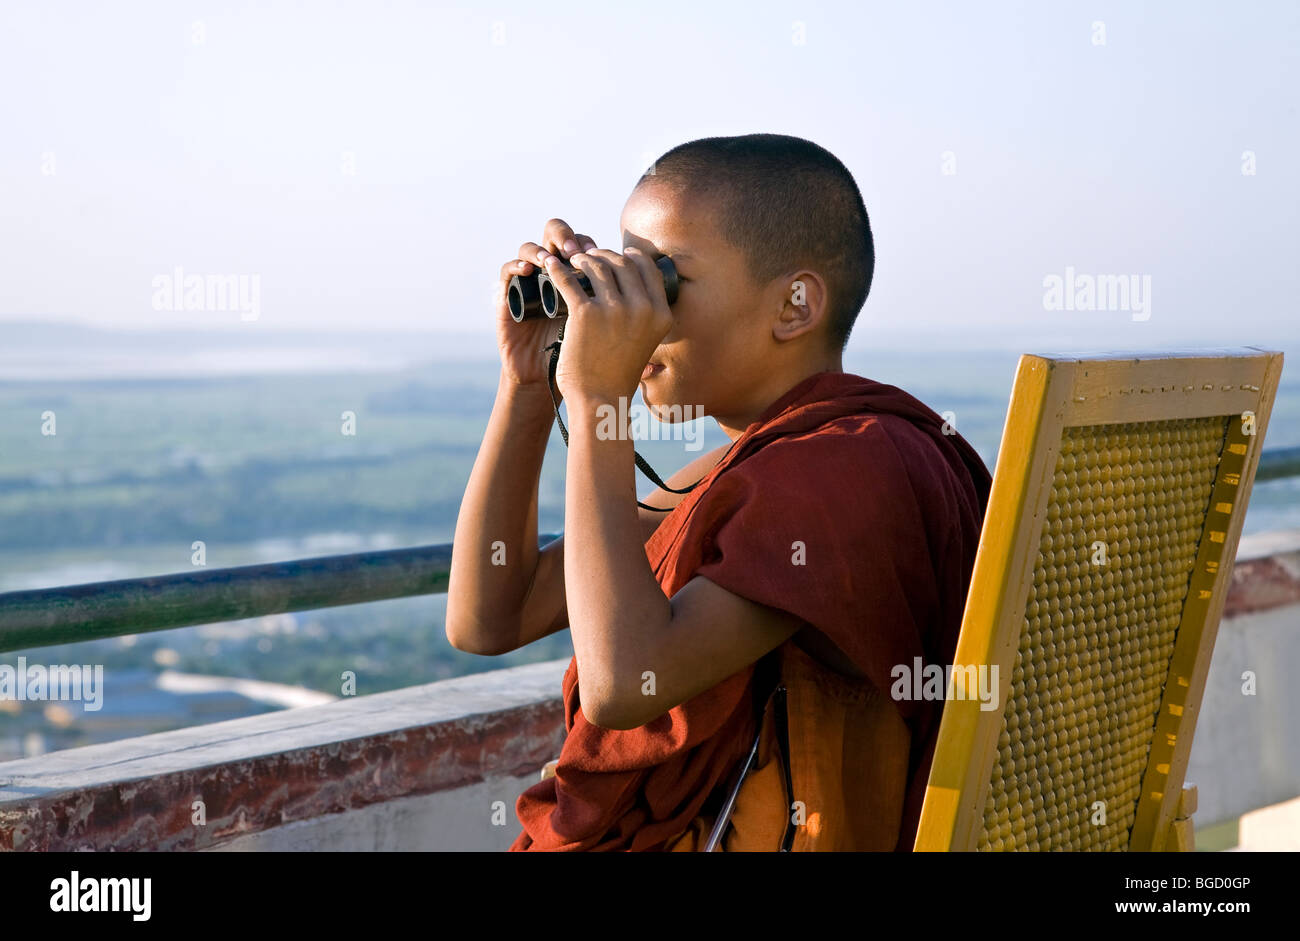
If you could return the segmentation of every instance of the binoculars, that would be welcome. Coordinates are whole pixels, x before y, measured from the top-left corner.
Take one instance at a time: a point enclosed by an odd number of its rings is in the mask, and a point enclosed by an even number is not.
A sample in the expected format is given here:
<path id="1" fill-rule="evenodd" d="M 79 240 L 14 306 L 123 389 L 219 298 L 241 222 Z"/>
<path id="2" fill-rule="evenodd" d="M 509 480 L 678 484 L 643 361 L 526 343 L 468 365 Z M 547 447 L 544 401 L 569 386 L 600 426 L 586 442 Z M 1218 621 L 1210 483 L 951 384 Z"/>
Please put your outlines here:
<path id="1" fill-rule="evenodd" d="M 528 276 L 514 275 L 509 281 L 507 298 L 510 313 L 515 323 L 544 316 L 551 318 L 568 315 L 567 304 L 544 269 Z M 676 302 L 678 290 L 678 275 L 674 264 L 668 256 L 662 256 L 654 262 L 662 275 L 668 305 Z M 588 296 L 594 296 L 588 277 L 578 272 L 578 283 Z M 570 270 L 574 269 L 562 261 Z"/>

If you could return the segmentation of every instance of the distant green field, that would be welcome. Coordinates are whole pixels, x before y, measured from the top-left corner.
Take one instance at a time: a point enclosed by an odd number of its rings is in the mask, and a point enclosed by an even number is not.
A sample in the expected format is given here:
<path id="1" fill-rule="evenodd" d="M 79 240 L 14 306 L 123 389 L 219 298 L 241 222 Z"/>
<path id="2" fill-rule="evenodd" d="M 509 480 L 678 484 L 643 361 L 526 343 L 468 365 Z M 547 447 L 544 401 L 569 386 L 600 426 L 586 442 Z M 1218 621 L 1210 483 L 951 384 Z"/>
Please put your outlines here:
<path id="1" fill-rule="evenodd" d="M 0 550 L 49 550 L 206 541 L 209 546 L 332 530 L 448 533 L 490 405 L 494 386 L 484 380 L 433 384 L 408 377 L 354 375 L 77 383 L 0 385 Z M 54 412 L 56 435 L 42 435 L 42 413 Z M 343 413 L 355 413 L 355 435 L 343 434 Z"/>

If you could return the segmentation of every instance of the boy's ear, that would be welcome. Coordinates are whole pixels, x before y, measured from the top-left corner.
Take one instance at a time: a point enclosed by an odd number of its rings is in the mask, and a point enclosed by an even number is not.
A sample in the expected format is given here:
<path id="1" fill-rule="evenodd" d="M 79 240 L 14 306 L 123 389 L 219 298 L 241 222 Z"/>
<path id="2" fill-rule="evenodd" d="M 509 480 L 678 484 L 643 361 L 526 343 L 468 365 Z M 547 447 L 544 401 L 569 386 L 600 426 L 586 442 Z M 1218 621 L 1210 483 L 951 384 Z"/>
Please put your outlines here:
<path id="1" fill-rule="evenodd" d="M 826 282 L 816 271 L 801 270 L 779 279 L 776 286 L 780 306 L 773 327 L 773 337 L 782 342 L 790 340 L 816 329 L 825 322 L 828 315 L 828 299 Z"/>

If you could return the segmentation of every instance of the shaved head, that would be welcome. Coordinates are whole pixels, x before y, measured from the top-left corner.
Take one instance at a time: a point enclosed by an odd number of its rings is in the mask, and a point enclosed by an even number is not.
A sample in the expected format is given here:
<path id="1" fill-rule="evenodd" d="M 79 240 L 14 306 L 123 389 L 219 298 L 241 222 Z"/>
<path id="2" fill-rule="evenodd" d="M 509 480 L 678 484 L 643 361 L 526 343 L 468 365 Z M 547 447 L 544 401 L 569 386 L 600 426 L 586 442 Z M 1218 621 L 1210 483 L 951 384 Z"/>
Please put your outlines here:
<path id="1" fill-rule="evenodd" d="M 827 282 L 829 299 L 828 344 L 842 351 L 870 289 L 874 266 L 874 246 L 865 205 L 853 176 L 835 156 L 810 141 L 786 135 L 755 134 L 746 136 L 706 138 L 682 144 L 666 152 L 638 181 L 637 188 L 647 185 L 667 186 L 688 203 L 709 205 L 717 232 L 745 255 L 751 276 L 761 284 L 801 267 L 819 272 Z"/>

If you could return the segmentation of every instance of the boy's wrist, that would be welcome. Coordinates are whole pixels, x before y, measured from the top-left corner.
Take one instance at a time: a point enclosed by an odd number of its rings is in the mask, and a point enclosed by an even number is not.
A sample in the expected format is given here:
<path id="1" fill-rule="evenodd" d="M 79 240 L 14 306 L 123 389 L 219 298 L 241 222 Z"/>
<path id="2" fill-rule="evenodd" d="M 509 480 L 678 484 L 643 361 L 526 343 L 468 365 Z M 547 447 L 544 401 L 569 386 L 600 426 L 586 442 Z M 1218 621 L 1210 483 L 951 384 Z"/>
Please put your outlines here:
<path id="1" fill-rule="evenodd" d="M 570 445 L 580 442 L 605 442 L 616 441 L 625 444 L 631 458 L 632 438 L 629 426 L 629 409 L 631 405 L 631 397 L 585 393 L 575 393 L 566 400 L 569 418 Z"/>
<path id="2" fill-rule="evenodd" d="M 613 404 L 616 408 L 620 397 L 584 389 L 571 390 L 565 400 L 576 404 L 581 407 L 595 408 L 603 404 Z"/>
<path id="3" fill-rule="evenodd" d="M 529 415 L 535 414 L 541 417 L 554 418 L 554 404 L 547 382 L 529 383 L 520 383 L 507 376 L 503 371 L 500 377 L 497 396 L 497 402 Z"/>

